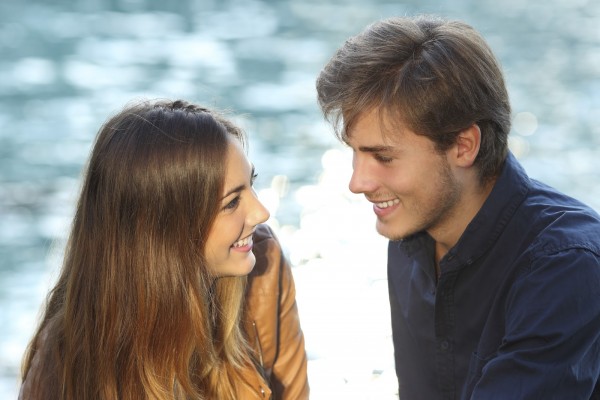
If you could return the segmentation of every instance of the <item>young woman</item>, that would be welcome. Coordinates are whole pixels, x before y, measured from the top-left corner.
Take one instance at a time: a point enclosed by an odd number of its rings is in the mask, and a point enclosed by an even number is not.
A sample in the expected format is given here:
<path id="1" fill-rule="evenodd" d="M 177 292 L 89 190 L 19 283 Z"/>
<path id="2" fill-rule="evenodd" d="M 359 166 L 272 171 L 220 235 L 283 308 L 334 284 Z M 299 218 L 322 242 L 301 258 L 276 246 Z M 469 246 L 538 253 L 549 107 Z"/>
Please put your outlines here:
<path id="1" fill-rule="evenodd" d="M 305 349 L 296 306 L 292 273 L 270 228 L 259 225 L 270 216 L 251 189 L 255 174 L 243 151 L 244 137 L 240 129 L 217 113 L 183 101 L 156 101 L 129 106 L 107 121 L 99 132 L 91 154 L 58 281 L 50 293 L 41 323 L 31 342 L 23 364 L 22 399 L 280 399 L 308 399 Z"/>

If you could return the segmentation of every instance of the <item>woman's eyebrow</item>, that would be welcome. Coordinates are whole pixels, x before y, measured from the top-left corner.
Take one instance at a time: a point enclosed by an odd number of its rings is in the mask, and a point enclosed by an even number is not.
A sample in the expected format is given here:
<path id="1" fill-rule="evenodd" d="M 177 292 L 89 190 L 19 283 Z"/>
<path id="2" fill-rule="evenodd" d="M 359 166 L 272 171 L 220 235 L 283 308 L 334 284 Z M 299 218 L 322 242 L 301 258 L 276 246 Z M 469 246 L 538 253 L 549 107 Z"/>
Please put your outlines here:
<path id="1" fill-rule="evenodd" d="M 245 185 L 247 184 L 241 184 L 236 187 L 232 189 L 231 189 L 221 198 L 223 199 L 227 198 L 229 196 L 234 193 L 243 191 L 247 186 Z M 250 176 L 250 181 L 252 181 L 255 173 L 255 168 L 253 164 L 252 166 Z"/>
<path id="2" fill-rule="evenodd" d="M 234 193 L 239 192 L 240 192 L 246 188 L 246 184 L 242 184 L 228 191 L 222 198 L 223 199 L 227 198 L 229 196 Z"/>

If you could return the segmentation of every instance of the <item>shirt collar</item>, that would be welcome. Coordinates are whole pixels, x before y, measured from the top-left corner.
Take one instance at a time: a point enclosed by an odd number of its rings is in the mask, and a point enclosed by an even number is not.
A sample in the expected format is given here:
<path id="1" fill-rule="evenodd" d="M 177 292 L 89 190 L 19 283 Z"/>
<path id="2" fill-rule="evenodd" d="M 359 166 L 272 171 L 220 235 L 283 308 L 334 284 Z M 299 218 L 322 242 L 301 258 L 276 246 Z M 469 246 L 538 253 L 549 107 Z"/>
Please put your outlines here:
<path id="1" fill-rule="evenodd" d="M 513 216 L 520 205 L 525 199 L 530 187 L 530 180 L 523 168 L 513 154 L 509 152 L 500 175 L 496 181 L 492 190 L 480 210 L 469 224 L 454 247 L 447 253 L 460 264 L 470 264 L 485 253 L 497 240 L 499 236 Z"/>

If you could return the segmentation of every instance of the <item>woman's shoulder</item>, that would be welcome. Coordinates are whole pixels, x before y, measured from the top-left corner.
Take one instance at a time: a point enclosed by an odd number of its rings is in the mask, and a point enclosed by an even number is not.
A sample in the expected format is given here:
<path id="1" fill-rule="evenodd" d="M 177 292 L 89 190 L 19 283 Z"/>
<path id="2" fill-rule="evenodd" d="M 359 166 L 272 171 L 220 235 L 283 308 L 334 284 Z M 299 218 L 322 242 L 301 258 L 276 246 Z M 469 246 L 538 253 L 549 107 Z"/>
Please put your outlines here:
<path id="1" fill-rule="evenodd" d="M 249 284 L 256 289 L 259 287 L 272 286 L 279 286 L 278 282 L 281 271 L 283 254 L 279 243 L 272 228 L 264 224 L 260 224 L 256 229 L 254 236 L 253 252 L 256 258 L 256 262 L 253 270 L 249 275 Z"/>
<path id="2" fill-rule="evenodd" d="M 254 238 L 253 240 L 256 245 L 262 242 L 271 240 L 278 241 L 276 236 L 273 230 L 269 225 L 265 224 L 258 224 L 254 233 Z"/>
<path id="3" fill-rule="evenodd" d="M 52 344 L 53 335 L 50 334 L 50 326 L 46 325 L 35 339 L 28 351 L 35 351 L 27 369 L 24 374 L 20 389 L 18 400 L 32 399 L 55 398 L 49 395 L 52 390 L 58 388 L 55 383 L 59 381 L 57 368 L 60 360 L 52 356 L 58 355 L 53 352 Z"/>

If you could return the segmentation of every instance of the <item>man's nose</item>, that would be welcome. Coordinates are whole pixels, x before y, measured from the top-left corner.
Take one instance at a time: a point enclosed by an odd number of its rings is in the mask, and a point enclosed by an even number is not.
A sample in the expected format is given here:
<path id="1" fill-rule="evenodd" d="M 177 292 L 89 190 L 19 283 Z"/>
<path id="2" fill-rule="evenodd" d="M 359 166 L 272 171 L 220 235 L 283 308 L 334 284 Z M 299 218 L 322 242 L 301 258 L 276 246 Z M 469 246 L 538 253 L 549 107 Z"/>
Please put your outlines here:
<path id="1" fill-rule="evenodd" d="M 373 192 L 375 191 L 377 185 L 372 173 L 369 169 L 367 163 L 364 162 L 354 157 L 353 162 L 353 170 L 351 178 L 349 184 L 349 190 L 352 192 L 357 194 Z"/>

